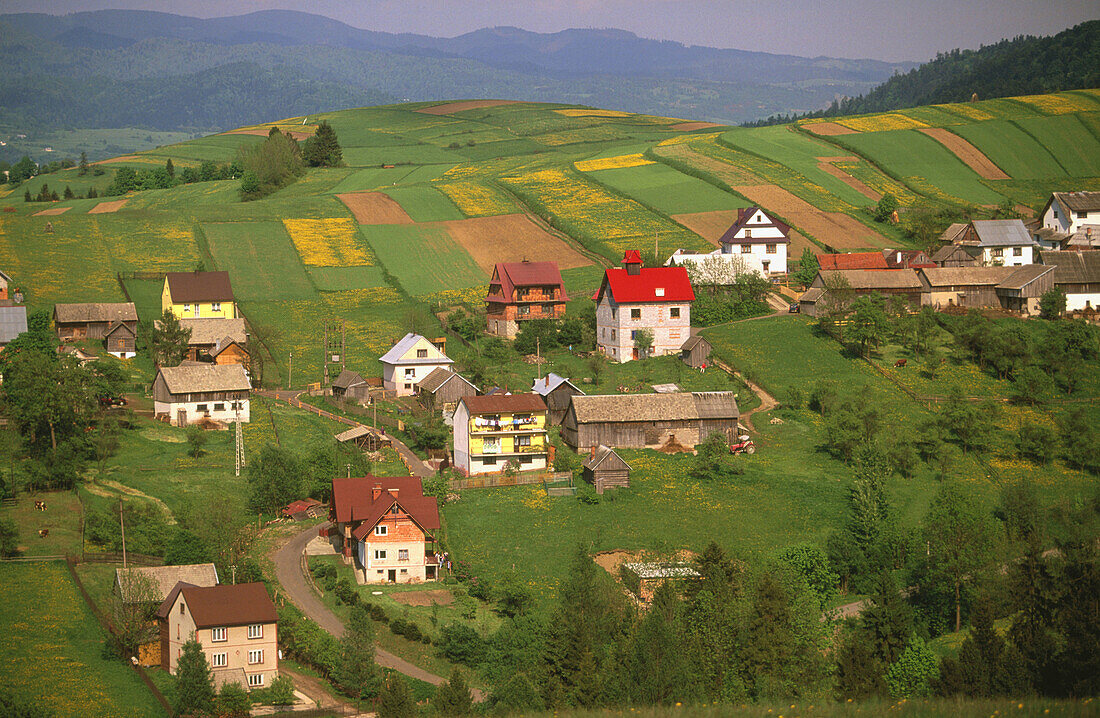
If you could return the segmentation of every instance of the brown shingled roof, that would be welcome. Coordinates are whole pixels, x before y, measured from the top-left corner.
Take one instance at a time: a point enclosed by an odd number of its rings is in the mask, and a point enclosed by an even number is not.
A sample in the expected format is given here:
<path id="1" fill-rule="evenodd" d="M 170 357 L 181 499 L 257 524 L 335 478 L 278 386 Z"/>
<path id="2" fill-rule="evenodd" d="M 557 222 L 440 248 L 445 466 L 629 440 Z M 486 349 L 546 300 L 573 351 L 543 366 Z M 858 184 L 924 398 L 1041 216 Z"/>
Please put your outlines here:
<path id="1" fill-rule="evenodd" d="M 56 304 L 54 315 L 56 322 L 65 323 L 92 322 L 138 321 L 135 303 L 92 303 Z"/>
<path id="2" fill-rule="evenodd" d="M 172 301 L 176 303 L 233 301 L 234 297 L 228 272 L 223 271 L 213 272 L 168 272 L 166 276 Z"/>
<path id="3" fill-rule="evenodd" d="M 278 622 L 278 616 L 275 607 L 263 583 L 258 582 L 233 585 L 221 585 L 210 587 L 199 587 L 180 581 L 161 605 L 157 614 L 159 618 L 167 618 L 169 612 L 176 601 L 177 596 L 181 593 L 197 628 L 204 628 Z"/>

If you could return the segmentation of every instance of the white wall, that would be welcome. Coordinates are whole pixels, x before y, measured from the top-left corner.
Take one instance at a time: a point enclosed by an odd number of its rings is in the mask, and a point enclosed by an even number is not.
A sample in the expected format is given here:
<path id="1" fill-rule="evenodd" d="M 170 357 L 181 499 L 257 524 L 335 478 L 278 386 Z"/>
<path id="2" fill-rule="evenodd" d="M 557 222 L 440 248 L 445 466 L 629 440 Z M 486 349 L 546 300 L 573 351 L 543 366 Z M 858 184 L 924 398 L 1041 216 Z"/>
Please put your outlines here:
<path id="1" fill-rule="evenodd" d="M 993 257 L 993 247 L 982 248 L 982 264 L 985 266 L 1022 266 L 1029 265 L 1034 263 L 1034 247 L 1030 246 L 1012 246 L 1000 248 L 1002 251 L 1002 257 Z M 1021 251 L 1019 257 L 1015 253 L 1016 249 Z"/>
<path id="2" fill-rule="evenodd" d="M 208 414 L 211 419 L 227 423 L 236 421 L 238 412 L 232 409 L 232 401 L 212 402 L 167 403 L 156 401 L 155 406 L 155 414 L 165 414 L 169 416 L 171 425 L 179 426 L 177 417 L 179 409 L 184 409 L 187 413 L 187 424 L 194 423 Z M 240 402 L 239 414 L 241 423 L 250 423 L 250 401 L 246 399 Z M 225 407 L 220 411 L 214 409 L 217 403 Z M 199 409 L 200 404 L 208 408 L 204 411 Z"/>
<path id="3" fill-rule="evenodd" d="M 1088 306 L 1094 309 L 1100 308 L 1100 292 L 1092 293 L 1075 293 L 1066 295 L 1067 303 L 1067 311 L 1074 311 L 1084 309 Z"/>
<path id="4" fill-rule="evenodd" d="M 398 396 L 410 396 L 415 394 L 415 385 L 437 368 L 450 369 L 450 362 L 434 364 L 417 364 L 413 365 L 389 364 L 383 364 L 383 384 L 385 389 L 395 390 Z M 406 376 L 406 370 L 411 371 L 411 377 Z"/>
<path id="5" fill-rule="evenodd" d="M 460 402 L 456 409 L 453 419 L 454 430 L 453 437 L 453 455 L 455 466 L 469 473 L 470 467 L 469 444 L 469 415 L 464 403 Z"/>
<path id="6" fill-rule="evenodd" d="M 602 353 L 613 361 L 623 362 L 631 361 L 635 344 L 630 332 L 641 329 L 649 329 L 653 334 L 652 357 L 679 352 L 682 345 L 690 336 L 690 302 L 649 303 L 614 305 L 614 313 L 609 294 L 605 294 L 596 310 L 597 328 L 597 343 Z M 680 309 L 680 315 L 677 319 L 670 316 L 670 310 L 675 307 Z M 640 309 L 640 319 L 631 319 L 631 309 Z"/>

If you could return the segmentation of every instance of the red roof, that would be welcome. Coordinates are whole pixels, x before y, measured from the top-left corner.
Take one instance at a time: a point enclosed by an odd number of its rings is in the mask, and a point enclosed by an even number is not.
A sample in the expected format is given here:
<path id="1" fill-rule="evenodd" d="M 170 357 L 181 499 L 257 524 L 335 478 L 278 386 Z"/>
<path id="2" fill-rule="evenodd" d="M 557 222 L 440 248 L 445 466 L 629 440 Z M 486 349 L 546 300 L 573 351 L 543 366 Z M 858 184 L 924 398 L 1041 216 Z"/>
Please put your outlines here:
<path id="1" fill-rule="evenodd" d="M 560 301 L 568 301 L 557 262 L 525 262 L 515 263 L 496 263 L 487 298 L 492 301 L 510 303 L 515 301 L 515 289 L 519 287 L 540 286 L 551 286 L 559 289 Z"/>
<path id="2" fill-rule="evenodd" d="M 199 587 L 180 581 L 173 589 L 158 609 L 158 617 L 163 619 L 167 617 L 179 594 L 183 594 L 184 600 L 197 628 L 243 625 L 261 623 L 275 623 L 278 619 L 277 612 L 264 584 L 259 582 L 231 585 L 221 585 L 209 587 Z"/>
<path id="3" fill-rule="evenodd" d="M 831 254 L 821 254 L 817 256 L 820 269 L 825 270 L 883 269 L 889 269 L 887 261 L 881 252 L 863 252 L 859 253 Z"/>
<path id="4" fill-rule="evenodd" d="M 630 275 L 624 268 L 611 268 L 606 270 L 604 280 L 593 299 L 598 302 L 605 289 L 609 289 L 615 302 L 620 303 L 657 302 L 692 302 L 695 297 L 687 271 L 683 266 L 669 267 L 641 268 L 638 275 Z"/>
<path id="5" fill-rule="evenodd" d="M 338 523 L 362 521 L 367 531 L 371 530 L 388 510 L 396 503 L 424 530 L 439 529 L 440 523 L 436 498 L 423 496 L 421 482 L 418 477 L 377 477 L 369 475 L 356 478 L 333 478 L 332 483 L 332 507 Z M 378 498 L 373 498 L 376 485 L 381 490 Z"/>
<path id="6" fill-rule="evenodd" d="M 762 243 L 782 243 L 789 242 L 789 225 L 775 218 L 757 206 L 753 206 L 746 208 L 739 208 L 737 221 L 722 235 L 719 242 L 729 244 Z M 784 237 L 781 238 L 736 238 L 735 236 L 741 229 L 746 227 L 750 229 L 768 227 L 774 227 L 779 229 Z M 769 222 L 763 223 L 755 223 L 748 226 L 748 220 L 758 212 L 760 211 Z"/>
<path id="7" fill-rule="evenodd" d="M 626 250 L 624 254 L 623 263 L 626 264 L 635 264 L 633 263 L 641 264 L 640 252 L 637 250 Z"/>
<path id="8" fill-rule="evenodd" d="M 307 510 L 312 507 L 320 505 L 320 502 L 312 498 L 308 499 L 295 501 L 287 505 L 281 512 L 284 516 L 290 516 Z"/>

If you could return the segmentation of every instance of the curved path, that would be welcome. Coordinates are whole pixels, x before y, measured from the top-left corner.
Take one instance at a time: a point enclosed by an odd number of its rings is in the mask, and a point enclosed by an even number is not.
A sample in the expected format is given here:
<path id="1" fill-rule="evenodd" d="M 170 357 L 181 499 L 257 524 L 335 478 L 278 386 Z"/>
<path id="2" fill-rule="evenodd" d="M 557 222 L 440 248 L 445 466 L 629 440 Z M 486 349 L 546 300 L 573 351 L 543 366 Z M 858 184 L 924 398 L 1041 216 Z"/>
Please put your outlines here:
<path id="1" fill-rule="evenodd" d="M 751 416 L 758 412 L 769 411 L 778 405 L 778 401 L 761 387 L 745 377 L 720 359 L 714 358 L 714 364 L 727 373 L 737 377 L 747 385 L 761 400 L 760 405 L 741 414 L 739 419 L 747 428 L 755 433 L 759 433 L 752 424 Z"/>

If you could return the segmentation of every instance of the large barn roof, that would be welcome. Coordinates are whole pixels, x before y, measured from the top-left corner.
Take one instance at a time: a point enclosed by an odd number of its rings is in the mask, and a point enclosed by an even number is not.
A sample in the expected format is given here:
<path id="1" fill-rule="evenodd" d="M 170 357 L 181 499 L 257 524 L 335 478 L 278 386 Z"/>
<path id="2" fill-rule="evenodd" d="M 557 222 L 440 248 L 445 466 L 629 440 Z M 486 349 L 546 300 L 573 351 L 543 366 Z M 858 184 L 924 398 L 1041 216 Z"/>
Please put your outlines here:
<path id="1" fill-rule="evenodd" d="M 55 321 L 61 323 L 132 321 L 138 320 L 135 304 L 131 303 L 89 303 L 55 304 Z"/>
<path id="2" fill-rule="evenodd" d="M 574 395 L 571 400 L 577 423 L 685 420 L 712 419 L 735 419 L 740 416 L 734 392 L 692 392 L 694 393 L 589 395 Z"/>
<path id="3" fill-rule="evenodd" d="M 159 373 L 164 379 L 169 394 L 177 394 L 228 391 L 248 391 L 251 387 L 244 366 L 237 364 L 222 365 L 199 363 L 192 363 L 173 367 L 161 367 Z"/>

